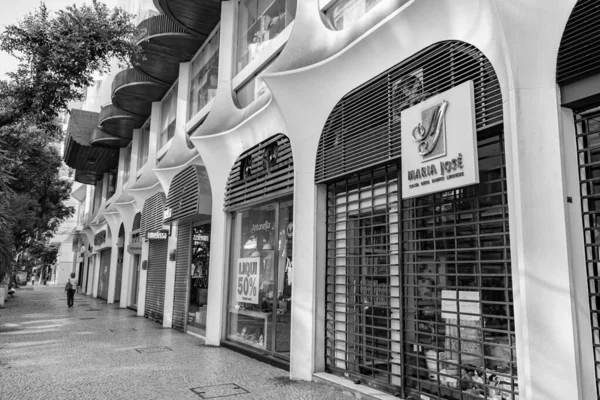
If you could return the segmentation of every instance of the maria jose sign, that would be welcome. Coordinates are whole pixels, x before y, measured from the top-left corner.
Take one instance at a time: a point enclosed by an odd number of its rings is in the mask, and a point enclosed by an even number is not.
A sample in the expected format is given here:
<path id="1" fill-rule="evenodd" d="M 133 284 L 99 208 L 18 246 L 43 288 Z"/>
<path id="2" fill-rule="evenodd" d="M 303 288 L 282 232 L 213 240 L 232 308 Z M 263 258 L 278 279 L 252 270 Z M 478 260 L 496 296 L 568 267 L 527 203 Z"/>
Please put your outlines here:
<path id="1" fill-rule="evenodd" d="M 475 120 L 473 82 L 469 81 L 447 91 L 434 96 L 421 103 L 405 110 L 401 113 L 402 133 L 402 199 L 410 198 L 458 188 L 479 182 Z"/>

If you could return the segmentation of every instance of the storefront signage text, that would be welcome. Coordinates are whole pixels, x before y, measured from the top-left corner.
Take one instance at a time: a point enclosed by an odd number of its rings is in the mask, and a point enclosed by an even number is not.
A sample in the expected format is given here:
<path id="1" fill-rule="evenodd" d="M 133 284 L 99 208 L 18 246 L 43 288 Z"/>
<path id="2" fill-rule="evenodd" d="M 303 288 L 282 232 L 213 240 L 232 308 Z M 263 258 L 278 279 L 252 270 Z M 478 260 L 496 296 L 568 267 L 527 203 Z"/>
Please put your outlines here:
<path id="1" fill-rule="evenodd" d="M 168 230 L 158 230 L 154 231 L 148 231 L 146 234 L 146 238 L 150 240 L 166 240 L 168 237 Z"/>
<path id="2" fill-rule="evenodd" d="M 476 131 L 474 105 L 473 82 L 469 81 L 433 97 L 417 105 L 402 111 L 402 132 L 409 133 L 402 136 L 402 198 L 410 198 L 454 189 L 479 182 Z"/>
<path id="3" fill-rule="evenodd" d="M 132 241 L 129 245 L 128 244 L 127 250 L 129 254 L 141 254 L 142 252 L 142 243 Z"/>
<path id="4" fill-rule="evenodd" d="M 252 233 L 265 230 L 269 230 L 271 227 L 271 225 L 269 221 L 266 221 L 262 224 L 253 224 L 251 230 Z"/>
<path id="5" fill-rule="evenodd" d="M 260 258 L 242 258 L 238 259 L 237 277 L 236 301 L 253 304 L 258 304 L 259 292 L 260 264 Z"/>
<path id="6" fill-rule="evenodd" d="M 172 209 L 170 208 L 168 208 L 164 210 L 163 215 L 163 219 L 167 219 L 171 217 L 172 215 Z"/>

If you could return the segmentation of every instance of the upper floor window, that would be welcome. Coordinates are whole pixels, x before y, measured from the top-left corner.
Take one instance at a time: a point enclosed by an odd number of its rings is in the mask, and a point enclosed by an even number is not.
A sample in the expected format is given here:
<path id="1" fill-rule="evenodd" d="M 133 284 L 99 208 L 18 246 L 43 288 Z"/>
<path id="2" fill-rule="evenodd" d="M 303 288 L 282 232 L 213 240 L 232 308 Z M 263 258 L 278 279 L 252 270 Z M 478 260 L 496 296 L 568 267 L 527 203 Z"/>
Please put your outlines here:
<path id="1" fill-rule="evenodd" d="M 140 170 L 146 163 L 148 158 L 149 148 L 149 137 L 150 133 L 147 128 L 143 128 L 141 134 L 138 150 L 137 166 L 137 170 Z"/>
<path id="2" fill-rule="evenodd" d="M 189 106 L 188 121 L 215 97 L 218 80 L 218 70 L 219 48 L 220 33 L 218 30 L 192 62 L 191 79 L 191 85 L 189 97 Z"/>
<path id="3" fill-rule="evenodd" d="M 244 108 L 250 104 L 262 94 L 267 91 L 267 87 L 262 77 L 262 73 L 273 63 L 276 58 L 276 55 L 266 64 L 254 75 L 236 91 L 236 95 L 238 102 L 239 107 Z"/>
<path id="4" fill-rule="evenodd" d="M 124 162 L 123 181 L 123 185 L 128 181 L 130 176 L 131 162 L 132 148 L 132 144 L 130 143 L 126 149 Z"/>
<path id="5" fill-rule="evenodd" d="M 108 179 L 107 199 L 109 199 L 114 195 L 116 191 L 117 181 L 117 171 L 118 170 L 114 169 L 110 171 L 109 170 Z"/>
<path id="6" fill-rule="evenodd" d="M 350 26 L 366 14 L 374 7 L 384 0 L 337 0 L 330 5 L 325 11 L 328 20 L 334 29 L 341 30 Z"/>
<path id="7" fill-rule="evenodd" d="M 295 16 L 296 6 L 296 0 L 240 0 L 238 12 L 238 38 L 237 65 L 236 73 L 238 73 L 264 49 L 270 43 L 268 42 L 278 36 L 293 20 Z"/>
<path id="8" fill-rule="evenodd" d="M 161 121 L 160 132 L 158 136 L 158 144 L 157 149 L 159 150 L 166 145 L 166 143 L 175 135 L 175 129 L 177 105 L 177 88 L 173 89 L 163 101 L 161 111 Z"/>

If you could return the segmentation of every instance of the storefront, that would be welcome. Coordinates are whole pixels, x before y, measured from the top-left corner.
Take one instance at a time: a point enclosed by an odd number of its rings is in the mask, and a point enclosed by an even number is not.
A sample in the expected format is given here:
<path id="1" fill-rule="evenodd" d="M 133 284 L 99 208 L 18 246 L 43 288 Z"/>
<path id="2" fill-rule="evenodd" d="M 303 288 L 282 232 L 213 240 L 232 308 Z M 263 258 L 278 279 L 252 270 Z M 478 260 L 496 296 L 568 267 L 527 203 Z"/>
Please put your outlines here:
<path id="1" fill-rule="evenodd" d="M 123 267 L 123 263 L 125 240 L 125 236 L 124 227 L 121 223 L 116 249 L 117 253 L 117 264 L 115 282 L 115 287 L 114 302 L 119 304 L 120 300 L 121 290 Z"/>
<path id="2" fill-rule="evenodd" d="M 107 230 L 102 230 L 95 235 L 94 240 L 94 248 L 100 256 L 100 260 L 98 280 L 98 298 L 105 300 L 108 298 L 108 291 L 110 272 L 110 264 L 112 251 L 109 245 L 107 248 Z"/>
<path id="3" fill-rule="evenodd" d="M 171 229 L 177 226 L 177 244 L 175 272 L 175 282 L 173 304 L 173 328 L 183 331 L 188 331 L 202 336 L 206 334 L 206 321 L 208 281 L 208 272 L 210 248 L 210 216 L 212 205 L 212 201 L 209 181 L 204 167 L 191 165 L 180 172 L 174 177 L 170 186 L 169 195 L 166 203 L 164 224 L 171 223 Z"/>
<path id="4" fill-rule="evenodd" d="M 164 301 L 166 277 L 166 269 L 168 246 L 168 239 L 169 229 L 163 229 L 163 217 L 165 198 L 164 193 L 158 193 L 146 200 L 142 211 L 141 224 L 141 233 L 145 239 L 149 241 L 149 251 L 147 263 L 147 274 L 144 316 L 155 321 L 162 322 L 164 311 Z"/>
<path id="5" fill-rule="evenodd" d="M 225 209 L 231 213 L 232 220 L 229 275 L 229 290 L 227 306 L 227 323 L 225 343 L 237 348 L 242 348 L 286 364 L 290 358 L 291 294 L 293 261 L 292 257 L 293 235 L 293 161 L 289 139 L 285 135 L 279 134 L 248 150 L 238 158 L 229 176 L 225 200 Z"/>
<path id="6" fill-rule="evenodd" d="M 518 399 L 515 336 L 501 92 L 493 67 L 479 50 L 463 42 L 440 42 L 420 52 L 342 97 L 325 123 L 317 153 L 316 182 L 327 186 L 325 369 L 346 378 L 403 397 L 411 396 L 422 399 Z"/>
<path id="7" fill-rule="evenodd" d="M 130 255 L 132 255 L 131 260 L 131 284 L 129 292 L 130 296 L 127 302 L 127 307 L 132 309 L 137 310 L 138 299 L 139 283 L 141 265 L 142 243 L 142 239 L 140 235 L 140 231 L 141 213 L 137 213 L 134 219 L 133 227 L 129 243 L 127 250 Z"/>

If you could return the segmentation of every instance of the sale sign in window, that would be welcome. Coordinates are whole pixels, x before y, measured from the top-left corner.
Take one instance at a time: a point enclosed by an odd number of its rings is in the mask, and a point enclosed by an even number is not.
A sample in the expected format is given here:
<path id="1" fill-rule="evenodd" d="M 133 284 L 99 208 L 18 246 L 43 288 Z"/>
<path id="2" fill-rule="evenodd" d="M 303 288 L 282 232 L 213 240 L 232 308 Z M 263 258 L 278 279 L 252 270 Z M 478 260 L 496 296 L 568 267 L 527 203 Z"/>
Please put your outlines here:
<path id="1" fill-rule="evenodd" d="M 240 258 L 238 261 L 237 278 L 236 301 L 245 303 L 258 304 L 259 294 L 260 258 Z"/>

